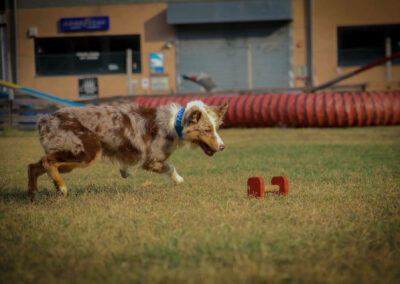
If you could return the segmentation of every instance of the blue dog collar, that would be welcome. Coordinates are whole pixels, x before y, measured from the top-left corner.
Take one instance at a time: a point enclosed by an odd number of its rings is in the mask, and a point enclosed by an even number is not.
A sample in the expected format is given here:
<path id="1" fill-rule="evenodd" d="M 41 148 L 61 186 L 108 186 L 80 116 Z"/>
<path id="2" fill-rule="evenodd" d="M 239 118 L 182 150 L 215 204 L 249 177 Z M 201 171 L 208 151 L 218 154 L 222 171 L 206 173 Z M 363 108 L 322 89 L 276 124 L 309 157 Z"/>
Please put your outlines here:
<path id="1" fill-rule="evenodd" d="M 183 128 L 182 123 L 183 115 L 185 111 L 185 108 L 181 108 L 178 113 L 176 119 L 176 121 L 175 128 L 178 135 L 178 136 L 182 138 L 183 133 L 182 135 Z"/>

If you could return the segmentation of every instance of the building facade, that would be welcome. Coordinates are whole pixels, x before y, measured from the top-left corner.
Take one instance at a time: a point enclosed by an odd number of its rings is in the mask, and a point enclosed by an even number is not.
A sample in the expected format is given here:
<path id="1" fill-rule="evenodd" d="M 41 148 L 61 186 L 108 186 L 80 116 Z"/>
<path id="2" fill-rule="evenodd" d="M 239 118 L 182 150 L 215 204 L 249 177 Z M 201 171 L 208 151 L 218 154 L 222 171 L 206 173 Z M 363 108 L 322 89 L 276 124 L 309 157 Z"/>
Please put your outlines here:
<path id="1" fill-rule="evenodd" d="M 114 1 L 96 0 L 81 1 L 75 0 L 36 1 L 15 0 L 15 27 L 16 39 L 8 38 L 15 44 L 16 55 L 9 66 L 14 66 L 14 82 L 24 86 L 71 100 L 132 94 L 137 95 L 197 92 L 201 89 L 194 83 L 183 79 L 183 75 L 198 75 L 204 73 L 210 76 L 220 89 L 225 90 L 302 87 L 320 84 L 367 64 L 388 54 L 400 51 L 400 2 L 396 0 L 381 0 L 377 6 L 374 0 L 291 0 L 207 1 L 158 1 L 118 0 Z M 366 84 L 368 90 L 400 89 L 400 60 L 393 60 L 390 64 L 377 67 L 346 80 L 342 84 Z M 12 34 L 12 28 L 7 33 Z"/>
<path id="2" fill-rule="evenodd" d="M 312 45 L 313 85 L 319 85 L 336 77 L 353 71 L 378 59 L 385 57 L 386 49 L 390 49 L 391 54 L 400 51 L 400 13 L 396 12 L 400 10 L 400 1 L 392 0 L 383 0 L 378 2 L 373 0 L 311 0 L 311 21 Z M 400 88 L 400 59 L 393 60 L 389 68 L 385 65 L 376 67 L 344 81 L 340 84 L 367 84 L 367 90 L 391 90 Z M 305 40 L 305 32 L 307 25 L 307 21 L 304 17 L 307 0 L 294 1 L 294 26 L 293 31 L 294 37 L 293 46 L 294 50 L 295 70 L 299 79 L 299 66 L 306 65 L 307 50 L 303 44 Z M 297 80 L 296 85 L 301 86 L 301 80 Z M 390 38 L 390 44 L 386 43 Z"/>

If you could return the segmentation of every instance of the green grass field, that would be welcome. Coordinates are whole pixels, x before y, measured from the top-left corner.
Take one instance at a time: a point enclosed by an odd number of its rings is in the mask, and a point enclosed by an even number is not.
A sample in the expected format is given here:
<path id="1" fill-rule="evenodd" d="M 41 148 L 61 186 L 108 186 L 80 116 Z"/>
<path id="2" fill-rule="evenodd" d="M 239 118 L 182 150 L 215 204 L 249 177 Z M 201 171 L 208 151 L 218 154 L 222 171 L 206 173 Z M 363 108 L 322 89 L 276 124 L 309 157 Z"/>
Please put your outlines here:
<path id="1" fill-rule="evenodd" d="M 186 182 L 176 188 L 166 177 L 141 171 L 127 179 L 122 179 L 117 168 L 105 163 L 99 163 L 87 169 L 79 169 L 65 176 L 70 195 L 65 198 L 59 197 L 46 175 L 39 179 L 40 191 L 35 202 L 31 204 L 26 196 L 27 184 L 27 164 L 37 161 L 43 153 L 35 133 L 25 133 L 9 130 L 0 133 L 0 283 L 94 283 L 328 283 L 400 283 L 400 127 L 377 127 L 371 128 L 328 129 L 238 129 L 222 130 L 221 135 L 226 145 L 226 150 L 210 158 L 199 150 L 180 149 L 170 159 Z M 268 181 L 274 175 L 287 175 L 291 184 L 288 197 L 270 196 L 262 200 L 248 199 L 246 191 L 247 177 L 262 176 Z"/>

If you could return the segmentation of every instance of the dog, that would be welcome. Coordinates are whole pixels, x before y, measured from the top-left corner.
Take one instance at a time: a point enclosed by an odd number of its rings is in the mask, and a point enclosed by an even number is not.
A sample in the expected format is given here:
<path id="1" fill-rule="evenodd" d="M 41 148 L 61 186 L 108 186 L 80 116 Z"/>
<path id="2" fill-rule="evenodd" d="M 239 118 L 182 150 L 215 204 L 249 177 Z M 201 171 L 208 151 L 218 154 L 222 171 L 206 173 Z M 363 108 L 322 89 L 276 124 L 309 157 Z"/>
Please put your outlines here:
<path id="1" fill-rule="evenodd" d="M 154 108 L 146 108 L 133 104 L 127 104 L 116 106 L 67 107 L 41 117 L 38 122 L 40 142 L 44 150 L 45 154 L 41 160 L 28 166 L 28 195 L 33 202 L 37 189 L 37 178 L 45 173 L 53 180 L 57 190 L 63 195 L 67 195 L 67 186 L 60 174 L 70 172 L 75 168 L 88 167 L 101 158 L 108 160 L 119 166 L 120 173 L 123 178 L 129 176 L 129 168 L 138 168 L 169 176 L 177 184 L 183 183 L 183 179 L 178 173 L 173 165 L 166 163 L 172 152 L 186 144 L 200 147 L 206 155 L 212 156 L 217 152 L 224 150 L 225 146 L 217 131 L 222 123 L 222 119 L 228 108 L 228 104 L 217 106 L 209 106 L 200 101 L 192 101 L 187 104 L 186 109 L 174 103 Z"/>

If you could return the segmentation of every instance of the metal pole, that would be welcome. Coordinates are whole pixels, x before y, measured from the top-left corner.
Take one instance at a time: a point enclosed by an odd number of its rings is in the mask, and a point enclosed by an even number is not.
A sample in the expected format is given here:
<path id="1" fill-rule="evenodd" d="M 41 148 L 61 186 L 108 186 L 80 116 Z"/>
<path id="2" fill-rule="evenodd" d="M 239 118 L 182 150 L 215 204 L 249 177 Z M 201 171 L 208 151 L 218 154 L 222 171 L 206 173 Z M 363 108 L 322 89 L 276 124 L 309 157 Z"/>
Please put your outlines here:
<path id="1" fill-rule="evenodd" d="M 7 75 L 7 45 L 7 35 L 5 25 L 1 27 L 0 28 L 0 56 L 1 60 L 0 62 L 1 66 L 1 70 L 2 78 L 0 79 L 8 80 Z"/>
<path id="2" fill-rule="evenodd" d="M 13 0 L 14 9 L 13 12 L 14 36 L 15 60 L 15 72 L 14 83 L 18 84 L 19 82 L 19 67 L 18 48 L 18 33 L 17 14 L 17 0 Z"/>
<path id="3" fill-rule="evenodd" d="M 253 88 L 253 83 L 252 66 L 252 46 L 249 44 L 247 48 L 247 60 L 248 78 L 248 88 L 251 89 Z"/>
<path id="4" fill-rule="evenodd" d="M 9 125 L 12 126 L 13 124 L 13 100 L 11 99 L 9 99 Z"/>
<path id="5" fill-rule="evenodd" d="M 127 49 L 126 52 L 126 64 L 127 82 L 127 91 L 128 95 L 132 95 L 132 74 L 132 49 Z"/>
<path id="6" fill-rule="evenodd" d="M 313 45 L 313 1 L 311 0 L 305 0 L 304 5 L 305 19 L 306 33 L 305 37 L 306 45 L 305 44 L 306 51 L 306 55 L 307 75 L 306 87 L 313 87 L 314 85 L 314 68 Z"/>
<path id="7" fill-rule="evenodd" d="M 344 75 L 340 76 L 321 85 L 310 89 L 310 92 L 314 92 L 318 90 L 323 89 L 332 85 L 336 83 L 351 77 L 362 72 L 363 72 L 376 66 L 384 63 L 400 56 L 400 51 L 390 56 L 380 59 L 362 67 L 357 69 L 356 70 Z"/>
<path id="8" fill-rule="evenodd" d="M 386 38 L 385 47 L 385 56 L 387 57 L 391 56 L 392 51 L 391 50 L 391 38 L 389 37 Z M 391 81 L 391 70 L 392 64 L 390 60 L 386 62 L 386 81 L 389 82 Z"/>

